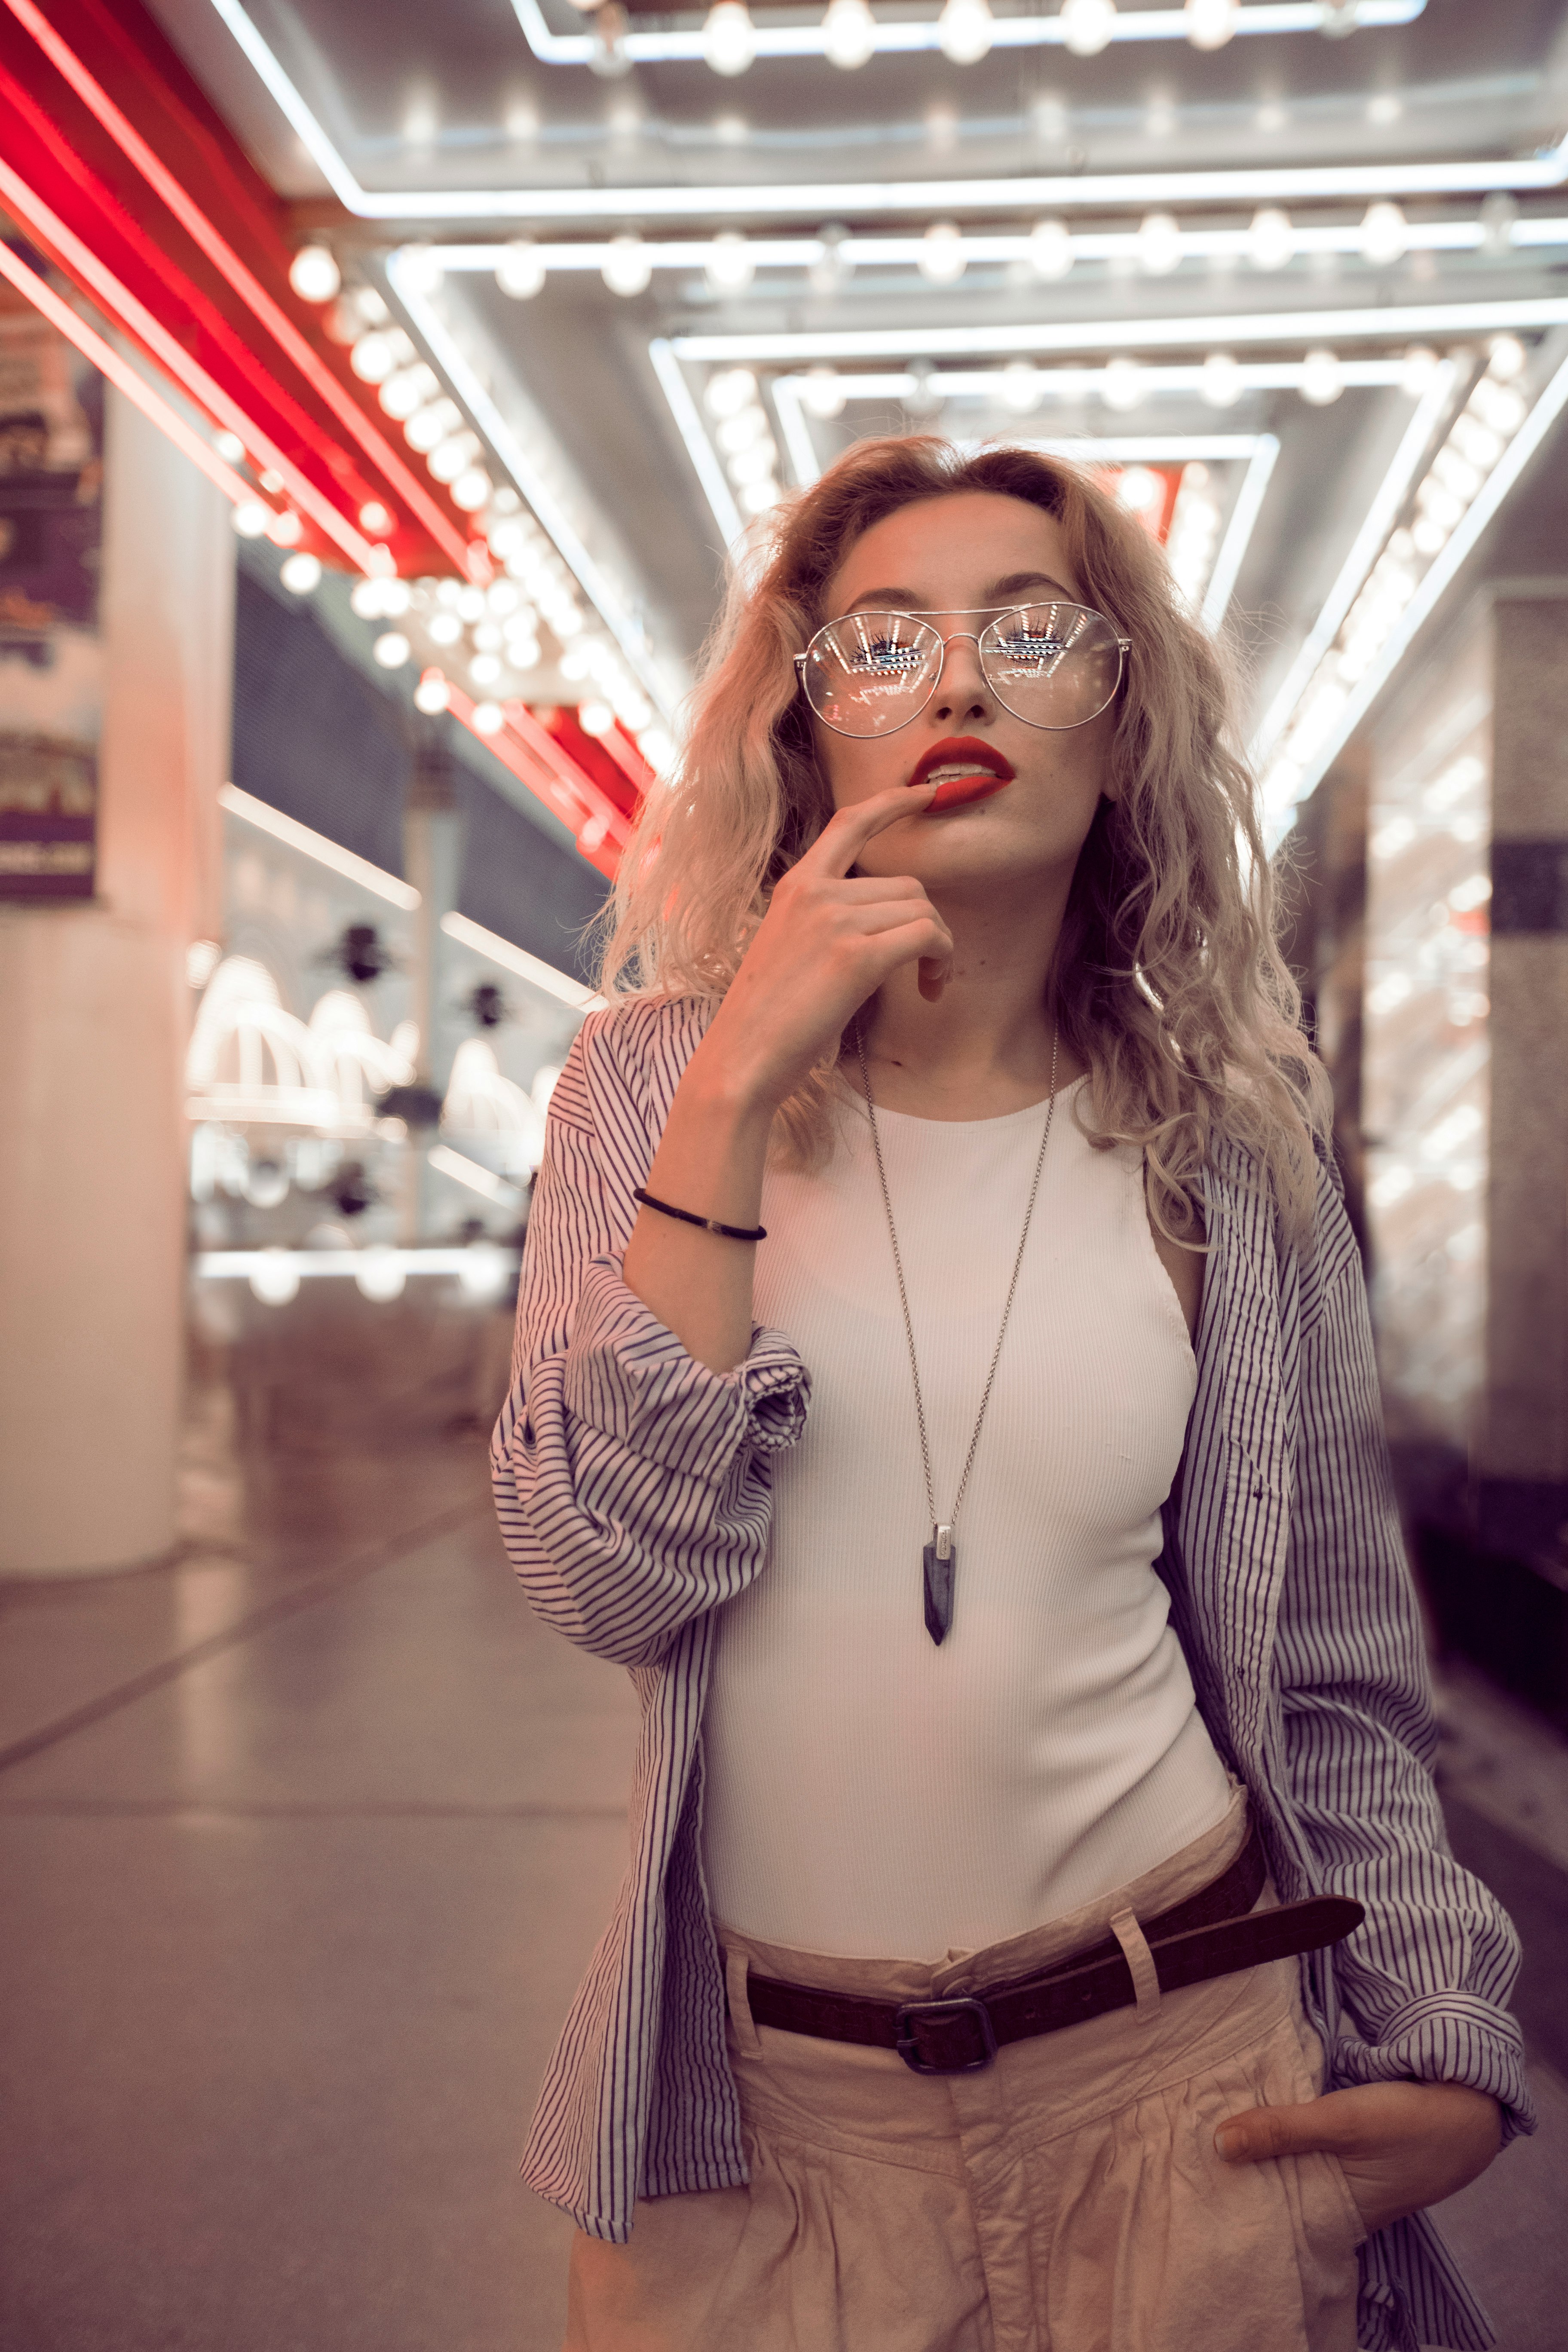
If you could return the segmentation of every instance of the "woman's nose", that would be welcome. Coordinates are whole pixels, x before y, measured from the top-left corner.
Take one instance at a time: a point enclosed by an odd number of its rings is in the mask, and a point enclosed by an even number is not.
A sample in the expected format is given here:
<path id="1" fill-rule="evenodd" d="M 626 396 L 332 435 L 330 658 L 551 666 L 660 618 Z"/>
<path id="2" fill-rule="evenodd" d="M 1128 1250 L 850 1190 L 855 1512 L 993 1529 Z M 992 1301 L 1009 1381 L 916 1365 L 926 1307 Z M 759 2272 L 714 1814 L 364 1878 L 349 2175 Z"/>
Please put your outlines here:
<path id="1" fill-rule="evenodd" d="M 966 635 L 947 640 L 942 672 L 932 705 L 932 715 L 949 720 L 977 719 L 994 715 L 996 701 L 982 667 L 977 643 Z"/>

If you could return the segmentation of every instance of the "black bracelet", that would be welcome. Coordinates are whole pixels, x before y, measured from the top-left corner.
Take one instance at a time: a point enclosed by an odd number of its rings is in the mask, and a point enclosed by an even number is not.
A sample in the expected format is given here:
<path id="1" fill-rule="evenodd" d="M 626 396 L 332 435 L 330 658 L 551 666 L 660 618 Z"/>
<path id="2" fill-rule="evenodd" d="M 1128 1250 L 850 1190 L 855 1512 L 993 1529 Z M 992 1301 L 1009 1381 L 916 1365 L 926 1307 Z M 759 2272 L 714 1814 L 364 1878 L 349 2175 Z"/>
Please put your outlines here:
<path id="1" fill-rule="evenodd" d="M 633 1197 L 637 1202 L 668 1216 L 697 1226 L 717 1234 L 748 1243 L 756 1243 L 767 1237 L 764 1227 L 742 1228 L 695 1214 L 655 1198 L 639 1186 L 634 1191 Z"/>

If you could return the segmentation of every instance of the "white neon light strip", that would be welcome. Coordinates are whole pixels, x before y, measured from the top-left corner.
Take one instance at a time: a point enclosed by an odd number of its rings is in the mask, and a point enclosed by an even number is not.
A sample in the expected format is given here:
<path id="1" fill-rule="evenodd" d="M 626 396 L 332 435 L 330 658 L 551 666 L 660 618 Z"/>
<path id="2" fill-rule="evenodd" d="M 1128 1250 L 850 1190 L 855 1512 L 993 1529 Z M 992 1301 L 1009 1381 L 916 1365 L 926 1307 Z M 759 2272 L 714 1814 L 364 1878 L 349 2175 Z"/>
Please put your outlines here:
<path id="1" fill-rule="evenodd" d="M 1428 337 L 1536 329 L 1568 323 L 1568 299 L 1552 299 L 1368 307 L 1353 309 L 1044 323 L 1006 327 L 938 327 L 915 324 L 900 329 L 766 332 L 679 337 L 671 346 L 682 362 L 715 364 L 807 362 L 890 357 L 914 352 L 927 356 L 1037 353 L 1216 345 L 1224 349 L 1274 341 L 1310 344 L 1391 338 L 1410 341 Z"/>
<path id="2" fill-rule="evenodd" d="M 1371 165 L 879 182 L 630 186 L 623 188 L 426 188 L 375 194 L 363 188 L 238 0 L 210 1 L 344 207 L 358 218 L 385 220 L 618 220 L 709 216 L 849 218 L 974 210 L 1079 210 L 1098 206 L 1275 202 L 1552 188 L 1568 180 L 1568 138 L 1533 158 Z"/>
<path id="3" fill-rule="evenodd" d="M 1411 601 L 1374 661 L 1350 696 L 1332 730 L 1289 796 L 1265 812 L 1270 848 L 1285 835 L 1292 810 L 1314 791 L 1382 690 L 1560 414 L 1568 406 L 1568 362 L 1566 359 L 1557 369 L 1447 541 L 1424 575 Z"/>
<path id="4" fill-rule="evenodd" d="M 406 911 L 419 908 L 420 895 L 416 888 L 227 782 L 218 791 L 219 806 L 292 848 Z M 440 928 L 446 934 L 576 1010 L 598 1009 L 605 1002 L 579 982 L 456 911 L 442 916 Z"/>
<path id="5" fill-rule="evenodd" d="M 673 700 L 668 684 L 649 655 L 645 634 L 618 589 L 584 543 L 574 520 L 541 465 L 513 431 L 468 358 L 417 282 L 405 249 L 389 257 L 386 272 L 398 298 L 435 360 L 505 472 L 520 490 L 615 638 L 631 668 L 667 720 L 673 717 Z"/>
<path id="6" fill-rule="evenodd" d="M 922 233 L 897 236 L 847 236 L 833 249 L 847 268 L 920 265 L 927 251 Z M 654 270 L 698 269 L 732 257 L 732 250 L 702 237 L 642 239 L 640 255 Z M 588 237 L 566 242 L 532 241 L 531 257 L 549 273 L 596 272 L 617 252 L 611 240 Z M 1407 251 L 1477 251 L 1485 246 L 1488 233 L 1479 219 L 1406 223 Z M 1248 260 L 1252 250 L 1249 227 L 1183 227 L 1171 242 L 1185 258 Z M 746 256 L 758 269 L 807 269 L 828 250 L 820 238 L 756 236 L 746 241 Z M 957 241 L 968 265 L 1028 260 L 1032 247 L 1027 231 L 967 231 Z M 1359 255 L 1363 240 L 1358 220 L 1331 224 L 1300 223 L 1292 227 L 1296 255 Z M 1076 231 L 1069 239 L 1074 261 L 1139 259 L 1140 231 L 1132 229 Z M 490 272 L 503 257 L 504 247 L 490 243 L 441 245 L 431 249 L 445 269 L 454 274 Z M 1568 218 L 1555 216 L 1512 223 L 1509 240 L 1516 247 L 1548 247 L 1568 244 Z"/>
<path id="7" fill-rule="evenodd" d="M 445 1145 L 437 1145 L 427 1150 L 426 1158 L 431 1167 L 501 1207 L 515 1204 L 521 1197 L 519 1187 L 464 1155 Z"/>
<path id="8" fill-rule="evenodd" d="M 1298 653 L 1260 729 L 1251 754 L 1258 767 L 1280 734 L 1320 659 L 1332 644 L 1397 517 L 1447 406 L 1458 371 L 1454 361 L 1440 362 L 1420 400 L 1315 623 Z"/>
<path id="9" fill-rule="evenodd" d="M 418 908 L 421 896 L 416 888 L 226 782 L 219 789 L 217 798 L 222 808 L 342 877 L 405 910 Z"/>
<path id="10" fill-rule="evenodd" d="M 459 913 L 449 912 L 442 917 L 440 928 L 448 937 L 479 953 L 579 1012 L 602 1009 L 605 1001 L 579 982 Z"/>
<path id="11" fill-rule="evenodd" d="M 367 1253 L 355 1250 L 268 1249 L 197 1252 L 192 1263 L 197 1276 L 207 1278 L 246 1277 L 259 1267 L 287 1269 L 304 1278 L 353 1276 L 364 1269 Z M 468 1245 L 443 1247 L 376 1247 L 373 1262 L 377 1266 L 395 1265 L 406 1273 L 419 1275 L 460 1275 L 474 1268 L 474 1254 Z M 510 1266 L 519 1263 L 520 1252 L 491 1244 L 485 1245 Z"/>
<path id="12" fill-rule="evenodd" d="M 1257 523 L 1267 488 L 1279 453 L 1280 443 L 1275 435 L 1264 434 L 1258 436 L 1256 447 L 1243 479 L 1211 572 L 1200 613 L 1202 623 L 1212 632 L 1217 631 L 1226 617 L 1247 550 Z"/>
<path id="13" fill-rule="evenodd" d="M 722 533 L 725 547 L 732 546 L 741 535 L 744 524 L 718 456 L 709 437 L 669 341 L 658 337 L 649 343 L 649 358 L 710 506 Z"/>
<path id="14" fill-rule="evenodd" d="M 1233 24 L 1237 37 L 1280 36 L 1321 31 L 1329 12 L 1319 0 L 1261 0 L 1239 9 Z M 552 66 L 590 66 L 598 47 L 591 35 L 552 33 L 536 0 L 513 0 L 515 13 L 535 57 Z M 705 55 L 700 26 L 682 31 L 628 31 L 621 46 L 632 64 L 701 61 Z M 1186 40 L 1189 22 L 1180 6 L 1117 14 L 1110 34 L 1111 41 L 1155 42 Z M 819 58 L 826 54 L 822 26 L 819 23 L 787 26 L 756 26 L 754 33 L 756 59 Z M 991 46 L 1000 48 L 1066 45 L 1060 15 L 994 17 Z M 931 20 L 877 19 L 873 54 L 905 54 L 940 49 L 939 24 Z M 1423 13 L 1426 0 L 1361 0 L 1357 26 L 1406 25 Z"/>

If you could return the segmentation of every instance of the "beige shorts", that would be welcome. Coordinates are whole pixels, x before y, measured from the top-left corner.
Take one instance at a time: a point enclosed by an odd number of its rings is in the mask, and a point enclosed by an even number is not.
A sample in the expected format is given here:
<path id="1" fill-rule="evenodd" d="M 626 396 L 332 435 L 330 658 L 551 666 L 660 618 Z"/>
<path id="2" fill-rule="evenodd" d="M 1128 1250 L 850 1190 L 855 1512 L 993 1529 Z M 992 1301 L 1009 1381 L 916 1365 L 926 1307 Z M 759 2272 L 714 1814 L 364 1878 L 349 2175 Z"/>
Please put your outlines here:
<path id="1" fill-rule="evenodd" d="M 911 2000 L 985 1989 L 1047 1966 L 1102 1937 L 1119 1911 L 1151 1917 L 1213 1879 L 1240 1848 L 1247 1819 L 1240 1791 L 1224 1822 L 1131 1885 L 1033 1934 L 940 1964 L 846 1961 L 761 1944 L 721 1930 L 731 1988 L 730 2053 L 744 2120 L 751 2186 L 638 2202 L 631 2244 L 616 2248 L 578 2234 L 572 2252 L 566 2352 L 1353 2352 L 1360 2217 L 1337 2159 L 1317 2153 L 1231 2168 L 1217 2158 L 1213 2135 L 1225 2116 L 1260 2104 L 1296 2104 L 1321 2090 L 1322 2053 L 1300 2010 L 1298 1962 L 1284 1959 L 1004 2048 L 983 2073 L 922 2078 L 893 2053 L 754 2027 L 743 2001 L 744 1972 Z"/>

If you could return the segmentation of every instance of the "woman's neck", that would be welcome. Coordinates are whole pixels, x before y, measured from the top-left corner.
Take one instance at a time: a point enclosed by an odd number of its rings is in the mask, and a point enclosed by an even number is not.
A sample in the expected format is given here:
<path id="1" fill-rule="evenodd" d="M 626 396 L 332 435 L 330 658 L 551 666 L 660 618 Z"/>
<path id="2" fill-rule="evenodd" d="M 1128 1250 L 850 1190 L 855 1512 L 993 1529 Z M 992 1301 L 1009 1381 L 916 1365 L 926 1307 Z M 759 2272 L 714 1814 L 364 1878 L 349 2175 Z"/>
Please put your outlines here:
<path id="1" fill-rule="evenodd" d="M 949 916 L 955 948 L 953 976 L 935 1003 L 921 996 L 913 967 L 899 971 L 863 1011 L 861 1021 L 874 1100 L 888 1108 L 950 1121 L 999 1116 L 1043 1099 L 1050 1088 L 1056 1024 L 1048 1008 L 1050 972 L 1060 920 L 1042 924 L 1037 916 L 1026 924 L 966 923 Z M 1069 1053 L 1057 1049 L 1056 1084 L 1060 1087 L 1082 1072 Z M 845 1074 L 858 1087 L 858 1056 L 850 1054 Z"/>

